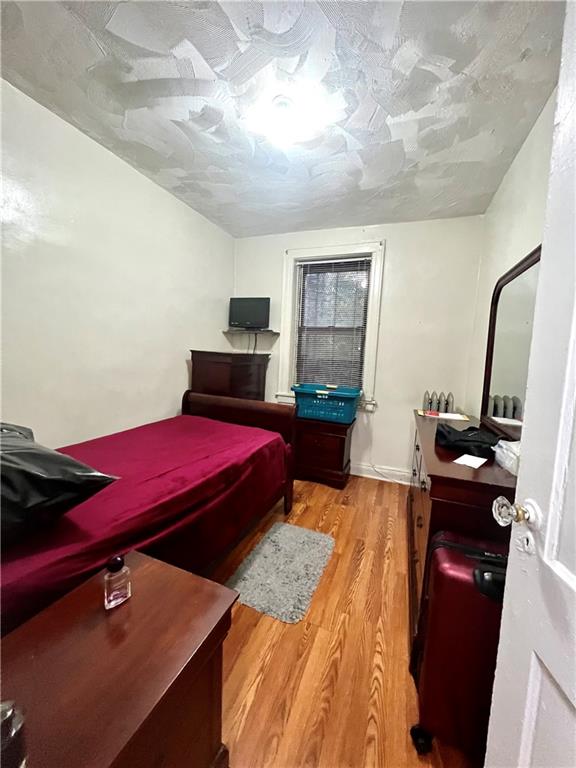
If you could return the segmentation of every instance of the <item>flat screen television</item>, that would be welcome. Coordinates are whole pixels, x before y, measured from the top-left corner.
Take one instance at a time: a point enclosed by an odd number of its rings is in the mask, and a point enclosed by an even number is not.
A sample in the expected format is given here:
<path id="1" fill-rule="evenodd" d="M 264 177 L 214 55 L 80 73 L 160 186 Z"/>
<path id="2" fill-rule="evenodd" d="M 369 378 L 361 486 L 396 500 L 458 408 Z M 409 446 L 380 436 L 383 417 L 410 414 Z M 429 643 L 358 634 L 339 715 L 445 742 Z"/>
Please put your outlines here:
<path id="1" fill-rule="evenodd" d="M 235 297 L 230 299 L 229 314 L 229 327 L 233 328 L 254 329 L 267 329 L 269 324 L 270 298 L 239 298 Z"/>

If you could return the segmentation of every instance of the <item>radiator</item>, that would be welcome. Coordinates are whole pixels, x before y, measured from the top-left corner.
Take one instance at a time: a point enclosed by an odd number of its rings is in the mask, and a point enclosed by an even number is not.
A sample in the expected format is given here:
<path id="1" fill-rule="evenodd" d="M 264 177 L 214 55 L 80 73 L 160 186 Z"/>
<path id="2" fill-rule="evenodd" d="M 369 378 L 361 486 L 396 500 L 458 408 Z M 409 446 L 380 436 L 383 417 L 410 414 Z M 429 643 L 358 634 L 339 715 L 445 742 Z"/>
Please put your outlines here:
<path id="1" fill-rule="evenodd" d="M 488 402 L 487 416 L 511 418 L 522 420 L 523 412 L 523 404 L 520 398 L 515 395 L 490 395 Z"/>
<path id="2" fill-rule="evenodd" d="M 454 395 L 450 391 L 447 396 L 443 391 L 438 395 L 436 391 L 433 391 L 431 395 L 428 390 L 423 394 L 422 405 L 422 409 L 436 411 L 443 413 L 455 413 L 455 404 Z"/>

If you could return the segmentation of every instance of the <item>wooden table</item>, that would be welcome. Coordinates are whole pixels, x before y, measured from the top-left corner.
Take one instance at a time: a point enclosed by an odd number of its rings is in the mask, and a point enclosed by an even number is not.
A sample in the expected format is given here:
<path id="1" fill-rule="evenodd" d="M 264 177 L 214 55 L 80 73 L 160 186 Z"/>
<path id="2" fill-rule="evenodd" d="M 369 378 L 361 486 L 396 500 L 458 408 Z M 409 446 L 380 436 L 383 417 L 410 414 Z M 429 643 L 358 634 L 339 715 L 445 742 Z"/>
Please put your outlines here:
<path id="1" fill-rule="evenodd" d="M 221 741 L 222 644 L 231 623 L 231 608 L 237 598 L 237 592 L 138 553 L 130 553 L 126 560 L 132 575 L 132 597 L 124 604 L 106 612 L 103 606 L 102 574 L 97 575 L 5 637 L 2 643 L 3 699 L 14 699 L 25 712 L 26 738 L 30 768 L 122 768 L 217 768 L 228 766 L 228 753 Z"/>

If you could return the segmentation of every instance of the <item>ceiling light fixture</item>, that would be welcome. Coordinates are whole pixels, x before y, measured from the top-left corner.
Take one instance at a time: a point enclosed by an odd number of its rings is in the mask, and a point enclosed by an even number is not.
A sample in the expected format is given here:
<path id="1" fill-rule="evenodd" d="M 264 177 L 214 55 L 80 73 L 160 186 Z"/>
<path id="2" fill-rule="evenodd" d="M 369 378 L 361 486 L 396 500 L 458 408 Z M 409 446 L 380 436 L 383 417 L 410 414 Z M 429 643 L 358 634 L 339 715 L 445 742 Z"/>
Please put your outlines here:
<path id="1" fill-rule="evenodd" d="M 311 140 L 319 135 L 330 125 L 345 117 L 343 97 L 338 93 L 329 94 L 320 83 L 307 80 L 270 83 L 260 93 L 252 105 L 245 110 L 244 123 L 247 130 L 254 135 L 262 136 L 279 148 L 286 149 L 295 144 Z"/>

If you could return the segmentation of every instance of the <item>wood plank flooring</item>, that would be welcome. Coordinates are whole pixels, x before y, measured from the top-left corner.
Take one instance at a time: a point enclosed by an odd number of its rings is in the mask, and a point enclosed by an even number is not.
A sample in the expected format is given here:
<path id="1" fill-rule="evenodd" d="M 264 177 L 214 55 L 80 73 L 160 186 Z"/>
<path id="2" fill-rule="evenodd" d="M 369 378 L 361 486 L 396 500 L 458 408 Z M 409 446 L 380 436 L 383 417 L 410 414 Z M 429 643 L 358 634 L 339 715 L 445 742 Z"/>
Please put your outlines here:
<path id="1" fill-rule="evenodd" d="M 420 759 L 416 754 L 407 731 L 417 720 L 416 694 L 408 670 L 407 617 L 406 488 L 397 484 L 353 477 L 343 492 L 310 482 L 297 482 L 293 512 L 285 519 L 280 504 L 231 554 L 212 577 L 224 582 L 273 523 L 280 520 L 333 535 L 336 548 L 318 587 L 306 618 L 298 624 L 288 625 L 239 604 L 233 612 L 233 625 L 224 647 L 223 737 L 230 751 L 230 768 L 364 768 L 382 766 L 388 768 L 465 767 L 460 755 L 444 748 Z"/>

